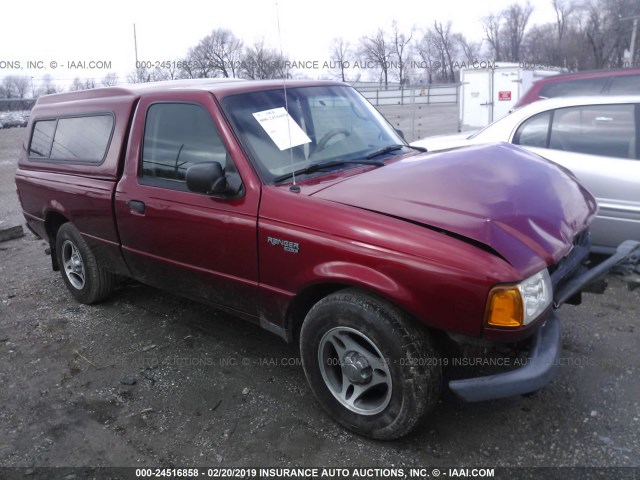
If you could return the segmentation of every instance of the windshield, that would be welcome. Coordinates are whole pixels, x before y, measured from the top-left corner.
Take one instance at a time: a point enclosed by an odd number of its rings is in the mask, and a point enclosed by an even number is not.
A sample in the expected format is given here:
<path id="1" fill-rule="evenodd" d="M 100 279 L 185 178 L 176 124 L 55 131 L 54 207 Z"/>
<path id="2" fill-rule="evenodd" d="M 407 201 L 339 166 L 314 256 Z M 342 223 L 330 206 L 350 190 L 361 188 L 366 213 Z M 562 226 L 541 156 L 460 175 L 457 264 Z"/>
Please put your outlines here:
<path id="1" fill-rule="evenodd" d="M 370 104 L 349 86 L 315 86 L 286 89 L 287 100 L 285 105 L 284 89 L 251 92 L 229 96 L 223 99 L 223 107 L 227 116 L 265 181 L 271 183 L 288 178 L 292 172 L 318 173 L 320 169 L 307 167 L 327 164 L 335 167 L 351 167 L 358 164 L 357 160 L 366 160 L 369 154 L 397 154 L 406 144 L 400 136 Z M 393 145 L 398 147 L 387 152 L 379 151 Z"/>

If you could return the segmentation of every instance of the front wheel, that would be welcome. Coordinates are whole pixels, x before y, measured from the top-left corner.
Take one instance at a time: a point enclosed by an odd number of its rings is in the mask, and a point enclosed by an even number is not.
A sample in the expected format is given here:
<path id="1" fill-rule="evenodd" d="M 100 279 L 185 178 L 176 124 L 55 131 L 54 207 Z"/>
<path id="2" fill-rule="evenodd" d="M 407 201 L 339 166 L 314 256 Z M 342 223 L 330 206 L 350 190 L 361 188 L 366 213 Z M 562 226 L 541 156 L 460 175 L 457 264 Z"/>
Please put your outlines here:
<path id="1" fill-rule="evenodd" d="M 300 337 L 301 354 L 304 370 L 311 388 L 319 402 L 328 413 L 341 424 L 358 433 L 373 438 L 387 440 L 398 438 L 408 433 L 422 421 L 436 404 L 441 392 L 442 374 L 438 355 L 425 331 L 414 325 L 405 313 L 385 301 L 357 290 L 349 289 L 332 294 L 319 302 L 310 310 L 302 326 Z"/>
<path id="2" fill-rule="evenodd" d="M 59 229 L 56 236 L 56 249 L 57 261 L 60 268 L 63 280 L 68 289 L 79 302 L 85 304 L 97 303 L 107 298 L 112 291 L 115 283 L 115 275 L 99 264 L 90 248 L 75 226 L 70 223 L 65 223 Z"/>

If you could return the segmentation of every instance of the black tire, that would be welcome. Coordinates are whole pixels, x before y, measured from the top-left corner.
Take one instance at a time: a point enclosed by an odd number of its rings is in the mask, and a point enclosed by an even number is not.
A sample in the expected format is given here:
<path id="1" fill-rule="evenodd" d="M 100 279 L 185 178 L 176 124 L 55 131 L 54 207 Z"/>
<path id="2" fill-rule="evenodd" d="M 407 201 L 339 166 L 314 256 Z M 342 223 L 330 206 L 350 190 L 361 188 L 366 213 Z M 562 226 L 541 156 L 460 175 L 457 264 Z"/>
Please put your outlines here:
<path id="1" fill-rule="evenodd" d="M 374 439 L 389 440 L 404 436 L 421 423 L 437 403 L 442 389 L 442 368 L 439 356 L 429 336 L 402 311 L 384 300 L 354 289 L 348 289 L 331 294 L 319 302 L 310 310 L 303 323 L 300 335 L 301 358 L 307 379 L 314 394 L 324 409 L 337 421 L 352 431 Z M 381 357 L 387 361 L 380 362 L 374 357 Z"/>
<path id="2" fill-rule="evenodd" d="M 112 293 L 115 284 L 116 276 L 98 263 L 94 255 L 76 227 L 70 223 L 65 223 L 59 228 L 56 238 L 56 251 L 57 260 L 63 280 L 69 290 L 78 302 L 85 304 L 93 304 L 104 300 Z"/>

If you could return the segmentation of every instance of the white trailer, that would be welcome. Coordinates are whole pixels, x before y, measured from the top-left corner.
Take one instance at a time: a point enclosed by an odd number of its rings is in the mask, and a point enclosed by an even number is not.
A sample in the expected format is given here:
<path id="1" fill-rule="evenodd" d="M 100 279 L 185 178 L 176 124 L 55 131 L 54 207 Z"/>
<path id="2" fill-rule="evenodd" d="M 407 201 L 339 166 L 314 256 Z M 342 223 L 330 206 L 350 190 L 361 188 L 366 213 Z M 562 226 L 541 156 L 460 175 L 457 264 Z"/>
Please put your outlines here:
<path id="1" fill-rule="evenodd" d="M 461 90 L 459 108 L 459 131 L 477 130 L 508 114 L 519 99 L 531 86 L 535 81 L 541 78 L 562 73 L 560 68 L 539 69 L 525 68 L 517 63 L 489 63 L 487 68 L 470 68 L 462 69 L 460 73 Z"/>

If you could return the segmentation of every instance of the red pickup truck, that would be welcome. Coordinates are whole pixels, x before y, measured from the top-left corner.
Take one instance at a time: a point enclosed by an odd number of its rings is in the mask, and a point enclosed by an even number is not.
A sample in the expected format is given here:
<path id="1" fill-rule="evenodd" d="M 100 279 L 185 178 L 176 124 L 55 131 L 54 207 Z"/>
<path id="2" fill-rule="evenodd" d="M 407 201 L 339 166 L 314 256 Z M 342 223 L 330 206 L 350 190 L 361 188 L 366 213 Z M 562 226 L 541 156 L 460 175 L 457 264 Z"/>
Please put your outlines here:
<path id="1" fill-rule="evenodd" d="M 443 372 L 456 346 L 470 344 L 529 347 L 529 361 L 519 368 L 487 376 L 449 380 L 448 387 L 464 400 L 477 401 L 522 394 L 539 389 L 553 378 L 560 349 L 560 323 L 554 311 L 564 302 L 579 302 L 581 289 L 638 248 L 637 242 L 623 242 L 617 254 L 591 271 L 583 267 L 590 245 L 588 227 L 598 209 L 595 201 L 570 172 L 508 143 L 430 154 L 410 146 L 356 91 L 338 82 L 197 80 L 106 88 L 42 96 L 32 111 L 16 178 L 18 193 L 29 228 L 49 243 L 53 270 L 60 270 L 67 287 L 79 302 L 90 304 L 106 299 L 121 275 L 223 309 L 257 323 L 290 342 L 298 342 L 305 374 L 320 404 L 339 422 L 358 433 L 385 440 L 408 434 L 430 411 L 443 389 Z"/>

